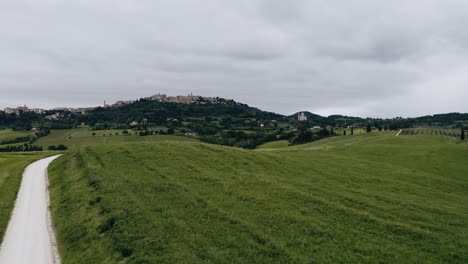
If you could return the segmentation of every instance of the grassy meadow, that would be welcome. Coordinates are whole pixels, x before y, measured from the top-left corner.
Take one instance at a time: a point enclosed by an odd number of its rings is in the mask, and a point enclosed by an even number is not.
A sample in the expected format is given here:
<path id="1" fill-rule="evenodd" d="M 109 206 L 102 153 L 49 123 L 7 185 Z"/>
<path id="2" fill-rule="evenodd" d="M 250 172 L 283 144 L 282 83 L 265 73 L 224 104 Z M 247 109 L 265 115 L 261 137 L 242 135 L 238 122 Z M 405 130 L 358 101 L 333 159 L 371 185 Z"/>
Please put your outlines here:
<path id="1" fill-rule="evenodd" d="M 23 172 L 26 166 L 32 162 L 51 155 L 51 153 L 43 152 L 45 153 L 0 153 L 0 244 L 3 239 L 14 205 L 21 182 Z"/>
<path id="2" fill-rule="evenodd" d="M 31 135 L 33 133 L 26 131 L 15 131 L 11 129 L 2 129 L 4 130 L 0 130 L 0 144 L 5 141 L 13 140 L 17 138 L 23 137 L 27 137 Z"/>
<path id="3" fill-rule="evenodd" d="M 52 130 L 50 135 L 40 138 L 35 144 L 42 146 L 46 148 L 51 145 L 57 145 L 62 144 L 66 146 L 70 149 L 76 149 L 83 146 L 94 145 L 99 145 L 112 143 L 133 142 L 148 142 L 171 141 L 197 141 L 187 137 L 171 135 L 158 135 L 140 136 L 134 133 L 138 133 L 131 130 L 131 134 L 125 135 L 121 132 L 124 130 L 98 130 L 94 131 L 83 128 L 83 129 Z"/>
<path id="4" fill-rule="evenodd" d="M 51 207 L 63 263 L 330 263 L 468 263 L 468 145 L 449 137 L 411 136 L 398 136 L 388 132 L 329 138 L 308 144 L 287 147 L 278 142 L 269 144 L 278 147 L 252 151 L 193 142 L 170 141 L 89 145 L 68 152 L 53 163 L 49 169 L 51 189 Z"/>

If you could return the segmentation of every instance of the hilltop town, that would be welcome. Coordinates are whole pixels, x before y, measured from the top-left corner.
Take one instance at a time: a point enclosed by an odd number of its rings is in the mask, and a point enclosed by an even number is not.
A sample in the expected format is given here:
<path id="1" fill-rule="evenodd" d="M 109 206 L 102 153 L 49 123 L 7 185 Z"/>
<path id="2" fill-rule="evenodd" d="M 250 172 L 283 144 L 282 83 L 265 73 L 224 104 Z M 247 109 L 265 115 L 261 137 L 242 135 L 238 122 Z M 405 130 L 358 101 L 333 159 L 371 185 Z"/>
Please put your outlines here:
<path id="1" fill-rule="evenodd" d="M 14 114 L 18 115 L 22 113 L 26 113 L 31 112 L 38 114 L 43 114 L 47 111 L 65 111 L 73 113 L 79 113 L 84 114 L 99 107 L 105 107 L 103 108 L 114 107 L 119 107 L 131 104 L 137 101 L 135 100 L 120 100 L 112 104 L 107 104 L 105 100 L 103 106 L 91 107 L 70 108 L 68 107 L 59 107 L 50 109 L 34 108 L 30 108 L 25 105 L 14 108 L 8 107 L 3 110 L 7 114 Z M 181 95 L 175 96 L 169 96 L 165 94 L 159 94 L 144 98 L 145 99 L 159 102 L 164 103 L 169 103 L 190 104 L 194 103 L 205 104 L 217 104 L 236 103 L 232 100 L 229 100 L 217 97 L 202 97 L 204 96 L 190 94 L 185 96 Z M 50 115 L 50 119 L 55 119 L 53 115 Z"/>

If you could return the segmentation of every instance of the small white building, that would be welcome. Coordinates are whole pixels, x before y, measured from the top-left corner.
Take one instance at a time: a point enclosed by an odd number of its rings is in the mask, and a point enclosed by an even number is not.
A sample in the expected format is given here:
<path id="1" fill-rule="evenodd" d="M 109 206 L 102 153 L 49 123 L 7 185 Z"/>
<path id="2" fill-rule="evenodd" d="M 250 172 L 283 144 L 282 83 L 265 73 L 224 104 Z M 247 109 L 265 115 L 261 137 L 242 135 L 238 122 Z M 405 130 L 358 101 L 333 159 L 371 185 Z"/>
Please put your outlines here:
<path id="1" fill-rule="evenodd" d="M 305 112 L 302 112 L 298 114 L 298 121 L 303 122 L 303 121 L 307 121 L 307 116 L 303 113 Z"/>

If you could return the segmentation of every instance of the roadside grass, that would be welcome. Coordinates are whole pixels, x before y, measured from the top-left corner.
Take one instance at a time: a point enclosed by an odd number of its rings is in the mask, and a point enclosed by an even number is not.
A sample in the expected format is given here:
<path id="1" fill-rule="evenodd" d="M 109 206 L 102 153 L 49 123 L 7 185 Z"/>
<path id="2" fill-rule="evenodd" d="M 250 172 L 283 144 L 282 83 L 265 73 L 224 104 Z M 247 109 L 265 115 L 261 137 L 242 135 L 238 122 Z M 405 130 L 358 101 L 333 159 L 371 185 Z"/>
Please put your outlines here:
<path id="1" fill-rule="evenodd" d="M 24 169 L 32 162 L 51 155 L 53 153 L 40 152 L 42 153 L 37 152 L 33 153 L 0 153 L 0 244 L 3 239 L 10 217 L 12 210 L 13 210 L 19 188 L 21 184 L 22 176 Z"/>
<path id="2" fill-rule="evenodd" d="M 458 144 L 450 138 L 421 136 L 395 137 L 393 133 L 373 133 L 360 136 L 336 137 L 298 146 L 283 148 L 271 152 L 252 151 L 193 142 L 166 142 L 102 145 L 87 146 L 67 153 L 52 163 L 49 172 L 51 187 L 51 208 L 58 235 L 59 247 L 64 263 L 330 263 L 398 263 L 467 263 L 468 231 L 468 144 Z"/>
<path id="3" fill-rule="evenodd" d="M 55 130 L 51 131 L 50 135 L 40 138 L 35 144 L 41 146 L 46 149 L 49 145 L 57 145 L 62 144 L 71 149 L 76 149 L 83 146 L 107 144 L 110 143 L 133 142 L 148 142 L 171 141 L 198 141 L 194 139 L 186 137 L 173 135 L 156 135 L 142 136 L 136 135 L 134 131 L 129 135 L 122 134 L 122 130 L 100 130 L 94 131 L 86 129 L 68 129 L 66 130 Z"/>

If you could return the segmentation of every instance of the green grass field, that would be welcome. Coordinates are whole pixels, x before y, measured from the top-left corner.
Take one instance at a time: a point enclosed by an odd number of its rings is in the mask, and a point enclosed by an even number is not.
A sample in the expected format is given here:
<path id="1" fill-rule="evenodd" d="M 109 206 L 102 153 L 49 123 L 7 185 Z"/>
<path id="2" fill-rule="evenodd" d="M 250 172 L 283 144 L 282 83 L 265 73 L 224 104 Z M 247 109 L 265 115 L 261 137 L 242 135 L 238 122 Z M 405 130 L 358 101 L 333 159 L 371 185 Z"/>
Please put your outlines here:
<path id="1" fill-rule="evenodd" d="M 30 132 L 26 131 L 15 131 L 11 129 L 3 129 L 5 130 L 0 130 L 0 144 L 4 141 L 13 140 L 17 138 L 30 136 L 31 134 Z"/>
<path id="2" fill-rule="evenodd" d="M 84 146 L 128 142 L 148 142 L 171 141 L 197 141 L 187 137 L 171 135 L 158 135 L 142 136 L 136 135 L 134 131 L 129 135 L 123 135 L 121 130 L 100 130 L 94 131 L 86 129 L 68 129 L 66 130 L 53 130 L 48 136 L 40 138 L 35 144 L 40 145 L 46 148 L 51 145 L 57 145 L 62 144 L 71 149 L 76 149 Z"/>
<path id="3" fill-rule="evenodd" d="M 334 137 L 308 144 L 261 151 L 252 151 L 193 142 L 180 142 L 172 141 L 148 143 L 93 145 L 68 152 L 51 165 L 50 172 L 52 212 L 58 235 L 59 247 L 64 263 L 357 263 L 468 263 L 468 145 L 448 137 L 412 136 L 395 137 L 394 133 L 372 133 L 345 137 Z"/>
<path id="4" fill-rule="evenodd" d="M 279 141 L 268 142 L 258 146 L 257 149 L 275 149 L 287 147 L 289 146 L 289 144 L 288 140 L 277 140 Z"/>
<path id="5" fill-rule="evenodd" d="M 21 182 L 24 169 L 28 164 L 36 160 L 37 160 L 53 154 L 44 152 L 46 153 L 0 153 L 0 244 L 3 239 L 14 205 Z"/>

